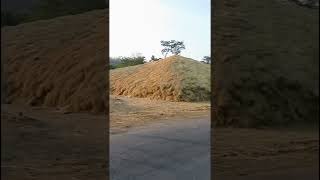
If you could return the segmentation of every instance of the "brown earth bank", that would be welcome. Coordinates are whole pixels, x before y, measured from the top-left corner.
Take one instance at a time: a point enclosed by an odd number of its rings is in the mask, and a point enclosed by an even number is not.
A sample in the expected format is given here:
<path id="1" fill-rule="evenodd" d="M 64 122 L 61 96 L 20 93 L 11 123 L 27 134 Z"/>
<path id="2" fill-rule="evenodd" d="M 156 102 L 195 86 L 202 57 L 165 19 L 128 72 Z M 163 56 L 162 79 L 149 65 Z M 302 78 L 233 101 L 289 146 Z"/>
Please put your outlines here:
<path id="1" fill-rule="evenodd" d="M 244 127 L 271 126 L 285 126 L 289 124 L 298 122 L 307 123 L 319 123 L 319 117 L 319 9 L 306 8 L 286 0 L 249 0 L 245 1 L 235 0 L 213 1 L 213 14 L 212 25 L 214 29 L 212 39 L 214 49 L 213 76 L 214 82 L 213 91 L 215 98 L 213 105 L 215 112 L 215 124 L 224 126 L 233 125 Z"/>
<path id="2" fill-rule="evenodd" d="M 81 14 L 66 16 L 43 21 L 37 21 L 12 27 L 7 27 L 1 28 L 1 69 L 4 83 L 1 84 L 2 94 L 1 101 L 7 103 L 16 103 L 40 106 L 57 107 L 64 111 L 77 112 L 83 111 L 92 112 L 101 112 L 106 111 L 106 77 L 107 69 L 106 64 L 107 50 L 107 37 L 106 24 L 108 23 L 107 14 L 107 10 L 97 10 Z"/>

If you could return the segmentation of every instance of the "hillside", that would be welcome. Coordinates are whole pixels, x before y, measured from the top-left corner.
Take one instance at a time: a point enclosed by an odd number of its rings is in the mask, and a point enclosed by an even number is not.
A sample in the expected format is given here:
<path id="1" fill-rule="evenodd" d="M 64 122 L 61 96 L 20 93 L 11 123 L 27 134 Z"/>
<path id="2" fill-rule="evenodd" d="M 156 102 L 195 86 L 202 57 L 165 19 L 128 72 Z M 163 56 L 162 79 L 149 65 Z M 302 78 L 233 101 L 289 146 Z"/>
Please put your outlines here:
<path id="1" fill-rule="evenodd" d="M 2 102 L 11 103 L 19 103 L 32 105 L 56 107 L 65 111 L 82 111 L 101 112 L 105 111 L 106 99 L 105 95 L 106 85 L 106 73 L 105 64 L 107 44 L 107 34 L 105 26 L 107 23 L 107 10 L 98 10 L 72 16 L 67 16 L 44 21 L 39 21 L 23 24 L 13 27 L 6 27 L 1 29 L 2 40 L 1 41 L 1 48 L 2 54 L 1 63 L 3 67 L 2 75 L 4 75 L 4 81 L 2 85 L 5 94 L 2 98 Z"/>
<path id="2" fill-rule="evenodd" d="M 134 66 L 112 70 L 110 73 L 110 80 L 111 94 L 116 95 L 122 95 L 132 97 L 150 98 L 153 99 L 175 101 L 210 101 L 210 65 L 205 64 L 191 59 L 180 56 L 172 56 L 162 60 L 141 65 Z"/>

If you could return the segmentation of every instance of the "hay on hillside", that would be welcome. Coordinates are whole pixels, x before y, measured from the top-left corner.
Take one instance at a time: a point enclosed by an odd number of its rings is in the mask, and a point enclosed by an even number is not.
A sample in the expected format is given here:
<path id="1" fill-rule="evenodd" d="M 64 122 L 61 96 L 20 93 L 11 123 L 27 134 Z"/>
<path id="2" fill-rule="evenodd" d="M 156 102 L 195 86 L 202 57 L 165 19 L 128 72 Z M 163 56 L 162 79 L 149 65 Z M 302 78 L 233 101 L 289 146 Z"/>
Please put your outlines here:
<path id="1" fill-rule="evenodd" d="M 250 0 L 246 1 L 236 0 L 227 0 L 225 1 L 217 1 L 213 21 L 215 29 L 212 41 L 214 49 L 214 75 L 213 79 L 214 85 L 213 89 L 215 101 L 213 103 L 213 124 L 224 126 L 256 127 L 261 126 L 286 126 L 294 124 L 311 124 L 319 122 L 319 50 L 319 10 L 299 7 L 288 1 Z"/>
<path id="2" fill-rule="evenodd" d="M 155 62 L 147 63 L 146 64 L 111 70 L 110 75 L 111 85 L 110 83 L 111 90 L 111 94 L 116 95 L 122 95 L 132 97 L 136 97 L 175 101 L 210 101 L 210 65 L 206 64 L 187 58 L 180 56 L 171 56 L 171 57 L 161 60 Z"/>
<path id="3" fill-rule="evenodd" d="M 44 21 L 39 21 L 20 25 L 13 27 L 6 27 L 1 29 L 2 37 L 2 44 L 1 42 L 2 55 L 1 62 L 4 67 L 2 74 L 5 75 L 3 85 L 5 96 L 1 99 L 9 103 L 21 103 L 33 105 L 40 105 L 56 107 L 72 112 L 82 111 L 101 112 L 106 110 L 106 100 L 105 96 L 106 88 L 106 73 L 105 64 L 107 44 L 106 39 L 106 34 L 107 12 L 104 10 L 98 10 L 78 15 L 62 17 Z"/>

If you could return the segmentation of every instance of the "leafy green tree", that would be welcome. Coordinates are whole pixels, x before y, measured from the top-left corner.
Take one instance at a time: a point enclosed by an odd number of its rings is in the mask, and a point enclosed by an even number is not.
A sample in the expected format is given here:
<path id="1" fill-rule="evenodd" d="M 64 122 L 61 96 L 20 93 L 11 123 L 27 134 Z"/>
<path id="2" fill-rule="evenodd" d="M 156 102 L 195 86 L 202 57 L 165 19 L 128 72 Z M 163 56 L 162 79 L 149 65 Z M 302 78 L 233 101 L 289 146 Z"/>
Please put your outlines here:
<path id="1" fill-rule="evenodd" d="M 153 54 L 151 57 L 151 61 L 158 61 L 159 59 L 160 58 L 156 58 Z"/>
<path id="2" fill-rule="evenodd" d="M 205 64 L 210 64 L 211 62 L 211 57 L 209 56 L 204 56 L 202 60 L 202 62 L 207 63 Z"/>
<path id="3" fill-rule="evenodd" d="M 144 64 L 146 61 L 144 56 L 138 54 L 130 57 L 124 57 L 110 58 L 110 62 L 112 59 L 112 61 L 109 67 L 110 67 L 110 69 L 122 68 L 124 67 L 133 66 L 141 64 Z"/>
<path id="4" fill-rule="evenodd" d="M 163 49 L 161 51 L 165 58 L 167 57 L 168 53 L 171 53 L 175 55 L 179 55 L 181 52 L 181 51 L 185 49 L 185 46 L 183 41 L 175 41 L 177 40 L 166 41 L 162 40 L 163 41 L 160 41 L 162 47 L 163 45 Z"/>

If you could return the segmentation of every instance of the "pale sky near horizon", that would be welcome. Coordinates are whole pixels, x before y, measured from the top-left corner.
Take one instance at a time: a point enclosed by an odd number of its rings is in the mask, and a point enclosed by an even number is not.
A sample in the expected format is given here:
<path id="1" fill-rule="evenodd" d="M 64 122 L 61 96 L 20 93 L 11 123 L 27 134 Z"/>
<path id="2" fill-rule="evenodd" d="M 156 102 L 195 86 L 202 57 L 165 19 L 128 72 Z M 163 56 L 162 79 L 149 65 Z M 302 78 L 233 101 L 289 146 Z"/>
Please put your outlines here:
<path id="1" fill-rule="evenodd" d="M 158 58 L 162 57 L 160 41 L 163 40 L 173 40 L 184 41 L 186 49 L 182 51 L 181 55 L 187 57 L 192 58 L 197 60 L 201 60 L 203 56 L 210 56 L 210 0 L 110 0 L 110 57 L 125 56 L 130 56 L 135 53 L 141 53 L 148 61 L 153 54 Z"/>

